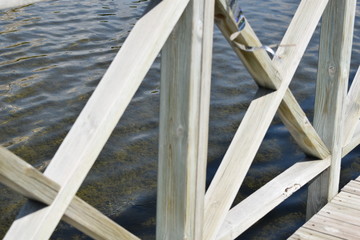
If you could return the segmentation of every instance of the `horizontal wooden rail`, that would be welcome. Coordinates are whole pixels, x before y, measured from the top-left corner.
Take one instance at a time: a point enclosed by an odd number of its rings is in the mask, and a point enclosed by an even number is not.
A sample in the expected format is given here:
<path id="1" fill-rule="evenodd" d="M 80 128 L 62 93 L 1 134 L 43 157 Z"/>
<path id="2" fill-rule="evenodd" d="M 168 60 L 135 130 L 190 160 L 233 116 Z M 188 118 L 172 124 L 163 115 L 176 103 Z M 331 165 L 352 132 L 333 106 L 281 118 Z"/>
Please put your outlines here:
<path id="1" fill-rule="evenodd" d="M 282 78 L 275 68 L 273 63 L 266 52 L 261 50 L 258 51 L 248 52 L 243 51 L 237 47 L 230 39 L 230 37 L 234 32 L 238 31 L 237 26 L 231 12 L 229 9 L 225 0 L 216 0 L 216 22 L 219 28 L 232 47 L 235 52 L 259 86 L 275 89 L 280 86 L 280 84 L 283 80 Z M 329 151 L 313 127 L 298 103 L 289 89 L 288 89 L 280 105 L 278 112 L 281 119 L 295 140 L 304 151 L 309 154 L 322 159 L 327 157 L 330 154 Z M 258 38 L 248 22 L 245 22 L 245 28 L 237 35 L 239 36 L 234 40 L 246 46 L 261 46 L 261 42 Z"/>
<path id="2" fill-rule="evenodd" d="M 35 240 L 48 239 L 52 233 L 94 162 L 136 91 L 181 15 L 188 4 L 188 0 L 164 0 L 137 22 L 96 89 L 50 163 L 44 174 L 61 186 L 60 190 L 51 205 L 19 219 L 14 222 L 5 237 L 7 239 L 18 239 Z M 20 234 L 23 238 L 18 237 Z"/>
<path id="3" fill-rule="evenodd" d="M 280 56 L 274 60 L 275 67 L 283 80 L 278 90 L 252 101 L 222 161 L 216 174 L 210 185 L 205 197 L 205 216 L 204 239 L 209 240 L 215 238 L 238 191 L 271 122 L 283 98 L 297 67 L 326 6 L 328 0 L 317 1 L 307 0 L 302 0 L 280 45 L 285 45 L 297 43 L 296 47 L 279 49 L 275 55 Z"/>
<path id="4" fill-rule="evenodd" d="M 60 186 L 14 154 L 4 148 L 0 147 L 0 182 L 6 185 L 24 196 L 41 202 L 45 204 L 51 204 L 55 198 L 60 188 Z M 122 239 L 137 240 L 138 238 L 126 230 L 91 206 L 79 198 L 75 196 L 66 211 L 62 219 L 94 239 Z"/>
<path id="5" fill-rule="evenodd" d="M 328 158 L 324 160 L 301 162 L 295 164 L 272 180 L 234 207 L 229 211 L 216 239 L 222 240 L 233 239 L 237 237 L 260 219 L 295 192 L 327 168 L 330 166 L 330 159 Z"/>
<path id="6" fill-rule="evenodd" d="M 22 6 L 32 4 L 38 2 L 43 1 L 45 0 L 2 0 L 0 3 L 0 10 L 2 9 L 13 8 Z"/>

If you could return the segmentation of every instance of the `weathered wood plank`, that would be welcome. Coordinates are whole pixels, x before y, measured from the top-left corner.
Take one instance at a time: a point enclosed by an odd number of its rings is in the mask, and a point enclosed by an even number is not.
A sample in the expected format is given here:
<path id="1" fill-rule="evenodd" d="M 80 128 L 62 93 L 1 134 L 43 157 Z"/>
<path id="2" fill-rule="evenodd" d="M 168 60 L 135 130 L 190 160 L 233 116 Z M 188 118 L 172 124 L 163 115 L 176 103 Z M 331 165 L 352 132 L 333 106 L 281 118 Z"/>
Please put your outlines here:
<path id="1" fill-rule="evenodd" d="M 0 182 L 23 195 L 28 198 L 36 200 L 49 204 L 53 201 L 53 193 L 58 191 L 61 188 L 58 184 L 44 176 L 41 172 L 38 171 L 29 164 L 22 160 L 18 157 L 6 149 L 0 146 Z"/>
<path id="2" fill-rule="evenodd" d="M 351 208 L 358 210 L 360 210 L 360 196 L 352 194 L 345 192 L 341 191 L 337 196 L 335 196 L 331 202 L 335 204 Z"/>
<path id="3" fill-rule="evenodd" d="M 288 88 L 277 112 L 281 120 L 284 124 L 294 139 L 303 151 L 307 154 L 323 159 L 329 156 L 330 152 L 318 134 L 295 98 Z"/>
<path id="4" fill-rule="evenodd" d="M 316 213 L 320 210 L 322 205 L 323 207 L 328 201 L 327 195 L 328 189 L 321 186 L 326 185 L 327 185 L 329 172 L 330 171 L 326 170 L 316 178 L 312 181 L 310 183 L 308 187 L 308 192 L 306 210 L 306 219 L 310 219 L 312 215 Z"/>
<path id="5" fill-rule="evenodd" d="M 314 239 L 306 236 L 301 237 L 303 231 L 307 229 L 309 230 L 311 234 L 318 232 L 331 235 L 343 239 L 360 239 L 360 195 L 356 195 L 352 193 L 344 192 L 348 185 L 353 185 L 353 183 L 358 183 L 358 181 L 352 181 L 346 185 L 339 194 L 338 194 L 324 207 L 314 216 L 302 227 L 293 234 L 289 239 Z M 324 235 L 323 239 L 332 239 L 329 237 L 325 237 Z M 358 184 L 355 188 L 359 188 Z M 352 192 L 352 188 L 349 190 Z"/>
<path id="6" fill-rule="evenodd" d="M 62 186 L 51 205 L 25 217 L 16 220 L 12 225 L 6 236 L 7 239 L 21 239 L 17 237 L 21 233 L 28 240 L 32 239 L 37 240 L 48 239 L 58 223 L 107 140 L 126 108 L 141 82 L 189 2 L 185 0 L 164 0 L 137 22 L 96 89 L 52 160 L 44 174 Z"/>
<path id="7" fill-rule="evenodd" d="M 241 202 L 229 211 L 216 239 L 223 240 L 236 238 L 243 232 L 260 219 L 266 214 L 294 193 L 309 181 L 330 166 L 330 159 L 322 160 L 297 163 L 266 184 L 254 193 Z"/>
<path id="8" fill-rule="evenodd" d="M 342 191 L 357 195 L 360 195 L 360 182 L 356 181 L 352 181 L 354 180 L 351 181 L 345 186 L 344 187 L 342 190 Z"/>
<path id="9" fill-rule="evenodd" d="M 347 207 L 349 206 L 340 205 L 330 202 L 322 208 L 320 212 L 318 214 L 328 218 L 336 219 L 342 221 L 354 224 L 355 225 L 360 226 L 360 211 L 353 208 Z"/>
<path id="10" fill-rule="evenodd" d="M 274 67 L 267 53 L 263 51 L 246 52 L 241 50 L 233 44 L 233 41 L 229 39 L 231 35 L 238 30 L 234 19 L 229 9 L 225 0 L 217 0 L 216 3 L 215 13 L 217 25 L 237 55 L 249 72 L 259 86 L 275 89 L 280 86 L 280 84 L 283 80 Z M 327 157 L 329 155 L 329 151 L 310 123 L 310 122 L 292 94 L 290 90 L 287 90 L 284 98 L 280 105 L 278 112 L 281 119 L 295 140 L 304 151 L 309 154 L 322 159 Z M 245 27 L 235 40 L 241 44 L 248 46 L 261 46 L 261 43 L 247 21 Z"/>
<path id="11" fill-rule="evenodd" d="M 203 239 L 209 240 L 215 238 L 237 193 L 267 130 L 282 100 L 301 58 L 321 16 L 323 9 L 320 7 L 328 1 L 319 1 L 303 0 L 300 4 L 298 9 L 282 41 L 283 45 L 298 43 L 295 48 L 289 48 L 285 50 L 280 49 L 276 52 L 279 57 L 274 60 L 274 65 L 283 79 L 284 79 L 278 90 L 261 97 L 251 102 L 250 106 L 239 127 L 209 188 L 205 196 L 205 218 L 204 235 Z"/>
<path id="12" fill-rule="evenodd" d="M 338 193 L 342 153 L 343 136 L 343 126 L 344 104 L 347 91 L 349 72 L 352 42 L 356 4 L 355 0 L 342 1 L 330 0 L 323 15 L 321 29 L 318 71 L 315 102 L 314 117 L 314 126 L 331 152 L 332 160 L 331 166 L 328 173 L 323 173 L 313 184 L 309 189 L 307 218 L 314 214 L 331 199 Z M 320 189 L 328 189 L 327 193 L 322 193 Z"/>
<path id="13" fill-rule="evenodd" d="M 316 1 L 302 0 L 280 44 L 284 46 L 296 44 L 294 47 L 280 48 L 277 49 L 276 54 L 277 57 L 272 60 L 275 65 L 275 67 L 280 74 L 283 80 L 280 87 L 284 87 L 286 86 L 282 83 L 290 80 L 294 74 L 297 68 L 309 42 L 317 25 L 328 2 L 328 0 L 320 0 Z"/>
<path id="14" fill-rule="evenodd" d="M 204 202 L 206 173 L 208 129 L 210 98 L 212 48 L 214 5 L 214 1 L 191 0 L 181 19 L 166 43 L 162 51 L 161 80 L 160 124 L 158 190 L 157 201 L 157 239 L 161 240 L 172 239 L 176 240 L 189 239 L 201 239 L 203 232 Z"/>
<path id="15" fill-rule="evenodd" d="M 357 226 L 350 223 L 325 217 L 320 215 L 314 215 L 308 222 L 304 224 L 304 227 L 310 229 L 338 237 L 346 239 L 360 239 L 360 226 Z"/>
<path id="16" fill-rule="evenodd" d="M 288 238 L 288 240 L 329 240 L 344 240 L 344 238 L 337 237 L 333 236 L 323 233 L 310 229 L 308 229 L 303 227 L 299 229 L 293 234 L 293 235 Z"/>
<path id="17" fill-rule="evenodd" d="M 20 7 L 26 5 L 32 4 L 38 2 L 43 1 L 45 0 L 4 0 L 0 2 L 0 10 L 2 9 L 11 8 Z"/>
<path id="18" fill-rule="evenodd" d="M 345 109 L 346 107 L 345 113 L 346 119 L 345 117 L 344 128 L 344 137 L 343 146 L 346 146 L 351 140 L 354 134 L 356 128 L 358 124 L 360 116 L 360 67 L 359 67 L 352 83 L 346 99 L 347 99 Z"/>
<path id="19" fill-rule="evenodd" d="M 60 188 L 60 186 L 27 163 L 9 151 L 4 148 L 0 147 L 0 182 L 8 186 L 26 197 L 42 202 L 50 205 L 55 198 Z M 63 217 L 64 221 L 74 226 L 86 234 L 95 239 L 139 239 L 117 224 L 97 210 L 79 198 L 78 197 L 74 197 L 66 211 Z"/>
<path id="20" fill-rule="evenodd" d="M 197 186 L 197 195 L 202 196 L 198 198 L 195 214 L 196 218 L 194 223 L 197 226 L 195 239 L 202 239 L 204 224 L 204 210 L 206 186 L 206 170 L 208 155 L 208 139 L 209 121 L 211 90 L 211 86 L 213 46 L 214 15 L 215 7 L 215 0 L 203 0 L 204 7 L 203 28 L 202 57 L 201 70 L 201 83 L 199 97 L 200 95 L 199 106 L 200 107 L 197 128 L 199 129 L 198 152 L 197 160 L 198 162 L 198 176 L 196 180 Z"/>
<path id="21" fill-rule="evenodd" d="M 276 108 L 276 101 L 279 97 L 276 91 L 251 102 L 246 114 L 229 147 L 206 193 L 205 198 L 205 222 L 204 239 L 214 239 L 221 224 L 224 220 L 227 213 L 233 201 L 247 172 L 254 157 L 271 122 L 271 113 L 275 114 Z M 262 121 L 258 120 L 265 119 Z"/>

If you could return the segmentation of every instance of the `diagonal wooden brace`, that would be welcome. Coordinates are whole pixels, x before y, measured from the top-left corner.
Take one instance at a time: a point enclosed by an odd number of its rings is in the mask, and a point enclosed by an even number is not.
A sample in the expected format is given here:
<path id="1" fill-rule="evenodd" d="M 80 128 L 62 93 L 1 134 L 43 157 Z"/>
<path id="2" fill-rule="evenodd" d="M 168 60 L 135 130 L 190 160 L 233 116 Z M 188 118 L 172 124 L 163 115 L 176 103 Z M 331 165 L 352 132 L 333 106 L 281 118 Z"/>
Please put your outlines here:
<path id="1" fill-rule="evenodd" d="M 280 85 L 277 90 L 260 97 L 252 101 L 225 155 L 205 195 L 205 209 L 204 240 L 215 239 L 218 232 L 226 217 L 227 212 L 230 208 L 264 137 L 278 108 L 287 92 L 290 83 L 316 27 L 329 0 L 323 0 L 316 2 L 309 0 L 302 0 L 281 43 L 283 45 L 287 45 L 294 42 L 298 42 L 297 46 L 293 48 L 279 49 L 276 54 L 279 58 L 275 58 L 273 62 L 273 67 L 278 71 L 281 81 Z"/>
<path id="2" fill-rule="evenodd" d="M 265 50 L 261 50 L 250 52 L 243 51 L 236 47 L 230 39 L 230 36 L 238 30 L 237 26 L 230 10 L 227 6 L 226 0 L 216 0 L 215 13 L 215 20 L 217 25 L 232 47 L 235 52 L 254 79 L 259 86 L 272 89 L 277 89 L 284 80 L 280 75 Z M 288 88 L 278 110 L 279 116 L 295 140 L 305 153 L 309 154 L 322 159 L 330 155 L 328 149 L 313 127 L 293 95 Z M 245 27 L 239 34 L 236 39 L 237 42 L 247 46 L 261 46 L 260 40 L 258 38 L 248 22 L 246 22 Z"/>
<path id="3" fill-rule="evenodd" d="M 55 198 L 60 188 L 60 186 L 14 154 L 4 148 L 0 147 L 0 182 L 1 182 L 24 196 L 41 202 L 50 205 Z M 139 239 L 94 208 L 79 198 L 75 196 L 62 219 L 65 221 L 91 237 L 95 239 L 125 239 L 134 240 Z"/>
<path id="4" fill-rule="evenodd" d="M 40 210 L 14 221 L 4 239 L 44 240 L 49 239 L 85 178 L 124 112 L 141 83 L 188 4 L 190 0 L 164 0 L 139 20 L 137 22 L 88 101 L 51 161 L 44 174 L 59 184 L 61 188 L 52 203 Z"/>

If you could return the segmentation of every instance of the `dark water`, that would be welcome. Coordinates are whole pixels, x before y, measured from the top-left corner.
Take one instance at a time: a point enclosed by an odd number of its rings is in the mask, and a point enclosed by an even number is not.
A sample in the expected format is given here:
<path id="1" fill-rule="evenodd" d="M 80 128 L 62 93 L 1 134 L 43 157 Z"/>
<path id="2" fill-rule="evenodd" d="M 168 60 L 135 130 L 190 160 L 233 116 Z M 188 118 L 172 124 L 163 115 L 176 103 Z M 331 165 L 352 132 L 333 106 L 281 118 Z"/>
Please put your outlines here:
<path id="1" fill-rule="evenodd" d="M 51 159 L 131 29 L 148 4 L 147 0 L 86 0 L 78 1 L 60 0 L 39 3 L 21 8 L 0 11 L 0 143 L 36 167 Z M 80 197 L 129 230 L 143 239 L 154 239 L 155 221 L 159 100 L 159 81 L 160 65 L 157 59 L 78 193 Z M 257 88 L 251 78 L 217 29 L 215 28 L 213 64 L 209 147 L 208 184 L 214 174 Z M 241 200 L 291 165 L 307 158 L 296 145 L 286 129 L 276 117 L 235 201 Z M 262 0 L 255 3 L 243 0 L 241 4 L 247 18 L 264 44 L 279 43 L 300 0 Z M 303 223 L 306 203 L 306 189 L 304 187 L 242 235 L 239 239 L 285 239 Z M 291 89 L 310 119 L 312 119 L 316 76 L 318 39 L 319 35 L 317 30 L 292 82 Z M 25 199 L 0 184 L 0 237 L 4 235 L 23 203 Z M 345 158 L 342 165 L 341 186 L 358 176 L 360 171 L 360 150 L 358 147 Z M 352 79 L 360 62 L 360 11 L 358 3 L 350 78 Z M 67 224 L 61 223 L 51 239 L 87 239 L 87 237 Z"/>

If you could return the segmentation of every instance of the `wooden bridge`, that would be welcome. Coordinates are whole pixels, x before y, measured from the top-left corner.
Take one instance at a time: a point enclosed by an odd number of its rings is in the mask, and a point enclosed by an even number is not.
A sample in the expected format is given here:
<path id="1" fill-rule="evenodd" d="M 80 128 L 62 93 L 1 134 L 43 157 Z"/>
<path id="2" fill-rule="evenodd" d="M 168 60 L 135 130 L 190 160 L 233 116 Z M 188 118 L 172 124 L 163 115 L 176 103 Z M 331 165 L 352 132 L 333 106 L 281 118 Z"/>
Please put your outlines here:
<path id="1" fill-rule="evenodd" d="M 173 240 L 182 239 L 234 239 L 309 181 L 307 211 L 308 219 L 338 194 L 341 159 L 360 143 L 360 74 L 356 75 L 348 92 L 349 69 L 355 13 L 356 0 L 302 0 L 272 60 L 266 52 L 247 20 L 241 31 L 226 0 L 164 0 L 138 21 L 43 174 L 3 147 L 0 151 L 0 182 L 30 199 L 45 203 L 40 207 L 32 200 L 27 203 L 31 211 L 15 220 L 4 238 L 34 240 L 48 239 L 61 219 L 67 222 L 95 239 L 139 239 L 76 196 L 78 190 L 157 55 L 161 52 L 161 96 L 156 238 Z M 216 23 L 259 87 L 259 93 L 252 101 L 208 189 L 205 189 L 210 94 L 213 23 Z M 299 162 L 292 166 L 234 207 L 231 206 L 276 112 L 304 152 L 319 159 L 314 161 Z M 312 125 L 288 88 L 290 83 L 320 18 L 322 18 L 314 119 Z M 35 0 L 9 0 L 0 2 L 0 9 L 38 2 Z"/>
<path id="2" fill-rule="evenodd" d="M 335 240 L 344 239 L 360 239 L 360 176 L 354 181 L 352 181 L 344 187 L 340 193 L 336 196 L 301 228 L 294 233 L 288 240 L 317 239 Z"/>

